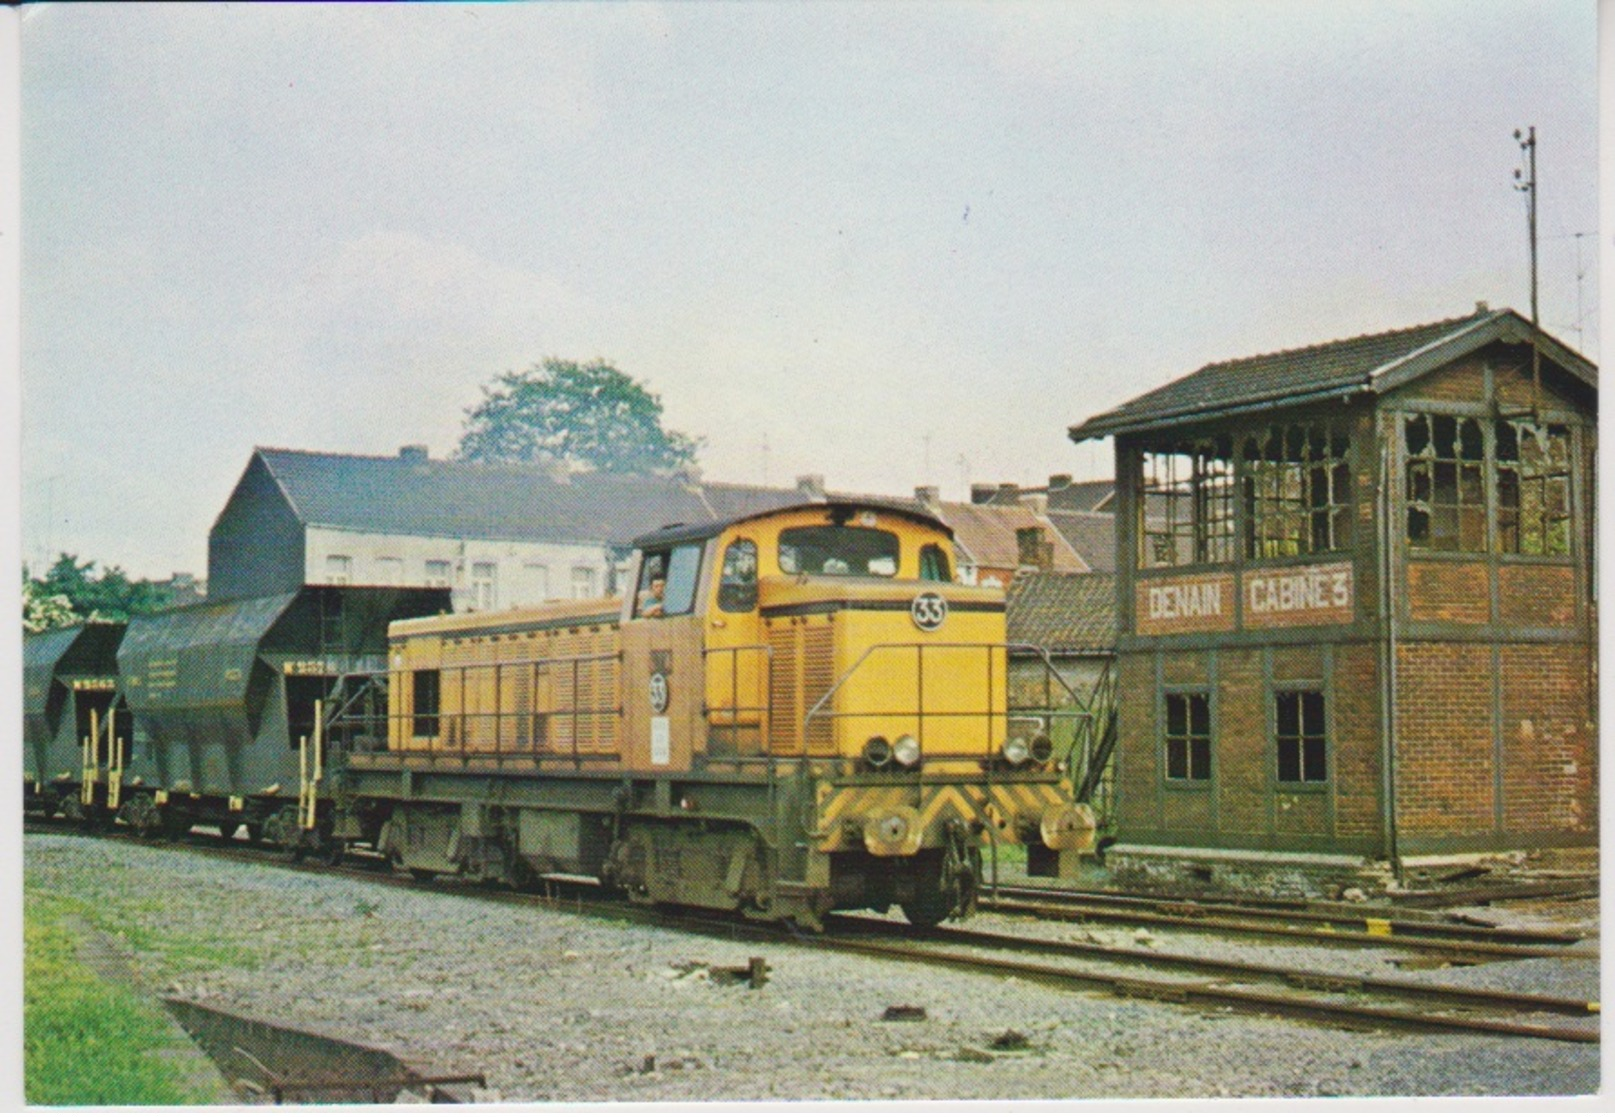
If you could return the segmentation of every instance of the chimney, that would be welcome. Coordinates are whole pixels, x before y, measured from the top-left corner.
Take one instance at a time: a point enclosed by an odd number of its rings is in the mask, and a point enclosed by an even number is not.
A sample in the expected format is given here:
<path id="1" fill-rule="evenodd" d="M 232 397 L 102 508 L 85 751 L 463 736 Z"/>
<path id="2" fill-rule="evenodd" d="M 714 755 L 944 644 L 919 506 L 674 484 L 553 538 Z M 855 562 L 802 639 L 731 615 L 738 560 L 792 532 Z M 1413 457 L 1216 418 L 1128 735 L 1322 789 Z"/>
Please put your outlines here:
<path id="1" fill-rule="evenodd" d="M 1487 301 L 1483 300 L 1477 300 L 1475 304 L 1475 311 L 1477 314 L 1489 312 L 1489 306 Z"/>
<path id="2" fill-rule="evenodd" d="M 807 474 L 796 477 L 796 487 L 807 499 L 821 501 L 826 499 L 825 478 L 823 474 Z"/>
<path id="3" fill-rule="evenodd" d="M 1053 543 L 1047 537 L 1043 527 L 1017 528 L 1018 562 L 1021 567 L 1029 567 L 1041 571 L 1051 570 L 1053 566 Z"/>
<path id="4" fill-rule="evenodd" d="M 1033 515 L 1041 517 L 1047 514 L 1049 499 L 1047 493 L 1025 493 L 1020 496 L 1020 503 L 1031 511 Z"/>
<path id="5" fill-rule="evenodd" d="M 991 504 L 998 491 L 998 486 L 991 484 L 972 484 L 970 488 L 970 500 L 972 504 L 984 505 Z"/>
<path id="6" fill-rule="evenodd" d="M 939 486 L 917 486 L 914 491 L 916 501 L 930 514 L 939 518 L 941 511 L 940 490 Z"/>
<path id="7" fill-rule="evenodd" d="M 1069 487 L 1073 482 L 1073 474 L 1058 474 L 1050 475 L 1047 488 L 1051 494 Z"/>
<path id="8" fill-rule="evenodd" d="M 413 465 L 425 465 L 429 459 L 428 446 L 424 444 L 411 444 L 400 447 L 398 457 L 402 462 Z"/>
<path id="9" fill-rule="evenodd" d="M 1018 485 L 1011 483 L 999 483 L 994 503 L 1005 504 L 1012 504 L 1018 499 L 1020 492 Z"/>

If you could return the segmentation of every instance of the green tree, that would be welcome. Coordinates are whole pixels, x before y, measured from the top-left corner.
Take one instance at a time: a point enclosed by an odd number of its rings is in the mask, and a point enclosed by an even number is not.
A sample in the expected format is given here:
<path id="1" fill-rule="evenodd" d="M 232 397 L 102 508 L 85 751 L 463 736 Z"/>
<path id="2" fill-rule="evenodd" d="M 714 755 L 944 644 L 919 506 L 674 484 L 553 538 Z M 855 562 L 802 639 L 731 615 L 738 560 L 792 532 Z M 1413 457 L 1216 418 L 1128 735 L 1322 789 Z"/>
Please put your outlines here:
<path id="1" fill-rule="evenodd" d="M 23 623 L 24 633 L 31 634 L 79 624 L 84 619 L 74 611 L 68 598 L 61 594 L 49 595 L 40 590 L 38 581 L 28 580 L 25 573 L 22 593 Z"/>
<path id="2" fill-rule="evenodd" d="M 507 372 L 483 387 L 484 400 L 469 409 L 456 456 L 462 460 L 486 462 L 556 462 L 572 469 L 641 474 L 668 473 L 694 463 L 701 441 L 663 427 L 661 398 L 601 359 L 585 364 L 551 357 L 523 372 Z"/>
<path id="3" fill-rule="evenodd" d="M 26 565 L 23 569 L 25 618 L 27 624 L 29 601 L 33 599 L 36 621 L 40 615 L 41 603 L 60 598 L 67 603 L 70 618 L 64 623 L 73 624 L 85 619 L 112 621 L 126 621 L 132 616 L 158 611 L 170 603 L 171 593 L 167 587 L 145 580 L 131 580 L 120 567 L 112 566 L 95 575 L 95 561 L 80 563 L 76 555 L 62 553 L 42 578 L 30 578 Z M 59 623 L 45 627 L 61 627 Z"/>

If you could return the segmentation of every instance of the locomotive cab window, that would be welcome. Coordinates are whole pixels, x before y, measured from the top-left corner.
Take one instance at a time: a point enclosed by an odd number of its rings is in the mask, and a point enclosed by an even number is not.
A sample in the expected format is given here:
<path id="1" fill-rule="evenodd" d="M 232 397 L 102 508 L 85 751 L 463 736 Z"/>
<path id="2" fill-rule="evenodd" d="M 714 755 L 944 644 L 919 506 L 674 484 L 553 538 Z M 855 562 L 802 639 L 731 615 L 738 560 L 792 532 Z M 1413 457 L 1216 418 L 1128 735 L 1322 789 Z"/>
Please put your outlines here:
<path id="1" fill-rule="evenodd" d="M 899 541 L 895 534 L 883 530 L 839 524 L 787 528 L 780 533 L 778 556 L 780 570 L 786 574 L 813 574 L 894 577 L 898 570 Z"/>
<path id="2" fill-rule="evenodd" d="M 636 597 L 635 616 L 648 618 L 690 614 L 693 608 L 701 550 L 700 544 L 683 544 L 669 549 L 646 553 L 641 564 L 640 579 Z"/>
<path id="3" fill-rule="evenodd" d="M 951 568 L 948 557 L 941 547 L 935 544 L 926 544 L 920 551 L 920 578 L 925 581 L 952 582 Z"/>
<path id="4" fill-rule="evenodd" d="M 725 612 L 741 613 L 753 611 L 758 606 L 757 565 L 758 553 L 756 543 L 749 539 L 735 539 L 725 549 L 718 592 L 718 606 Z"/>

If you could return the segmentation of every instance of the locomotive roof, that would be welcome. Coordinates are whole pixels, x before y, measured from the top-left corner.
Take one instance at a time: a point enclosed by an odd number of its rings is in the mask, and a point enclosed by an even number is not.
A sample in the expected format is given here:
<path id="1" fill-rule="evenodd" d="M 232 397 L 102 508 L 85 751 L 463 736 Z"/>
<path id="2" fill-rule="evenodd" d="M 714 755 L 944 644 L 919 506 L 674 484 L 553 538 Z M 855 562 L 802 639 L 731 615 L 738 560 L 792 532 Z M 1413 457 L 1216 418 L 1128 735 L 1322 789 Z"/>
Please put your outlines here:
<path id="1" fill-rule="evenodd" d="M 806 510 L 826 510 L 850 514 L 863 509 L 896 516 L 937 529 L 951 538 L 954 532 L 946 523 L 921 510 L 914 503 L 875 499 L 851 499 L 832 497 L 828 500 L 803 502 L 721 519 L 710 519 L 697 522 L 669 524 L 634 540 L 635 549 L 647 550 L 681 543 L 703 541 L 712 538 L 733 525 Z"/>
<path id="2" fill-rule="evenodd" d="M 1172 426 L 1191 421 L 1254 409 L 1392 390 L 1493 342 L 1538 345 L 1546 365 L 1551 362 L 1585 387 L 1597 390 L 1597 367 L 1511 310 L 1478 309 L 1469 315 L 1412 327 L 1211 364 L 1069 429 L 1074 441 Z"/>

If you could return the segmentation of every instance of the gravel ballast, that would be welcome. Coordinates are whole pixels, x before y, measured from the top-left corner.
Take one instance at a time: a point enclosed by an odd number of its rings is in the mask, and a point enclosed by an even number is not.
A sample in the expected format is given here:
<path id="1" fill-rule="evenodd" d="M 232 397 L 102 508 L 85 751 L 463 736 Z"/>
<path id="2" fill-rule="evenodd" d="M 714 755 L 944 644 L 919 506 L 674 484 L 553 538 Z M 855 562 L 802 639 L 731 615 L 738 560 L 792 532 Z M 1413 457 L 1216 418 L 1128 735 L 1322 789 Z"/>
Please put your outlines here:
<path id="1" fill-rule="evenodd" d="M 448 895 L 212 859 L 185 851 L 56 835 L 29 835 L 24 863 L 28 886 L 79 897 L 94 907 L 96 923 L 124 948 L 143 988 L 392 1049 L 408 1059 L 487 1075 L 486 1101 L 612 1101 L 1188 1098 L 1215 1097 L 1589 1094 L 1599 1086 L 1599 1046 L 1494 1037 L 1353 1032 L 1212 1010 L 1117 999 L 1009 980 L 817 951 L 809 947 L 698 935 L 552 909 L 492 903 L 473 892 Z M 1418 973 L 1429 980 L 1597 998 L 1598 963 L 1532 960 Z M 1295 957 L 1315 967 L 1396 973 L 1382 952 L 1308 949 Z M 744 966 L 754 954 L 766 956 L 770 979 L 756 990 L 712 971 Z M 1209 938 L 1149 933 L 1157 949 L 1185 953 L 1206 948 Z M 1271 960 L 1285 948 L 1223 943 L 1220 949 Z M 1136 937 L 1123 929 L 1094 927 L 1043 933 Z M 982 918 L 980 926 L 1033 933 L 1026 921 Z M 924 1008 L 924 1019 L 883 1020 L 894 1005 Z"/>

